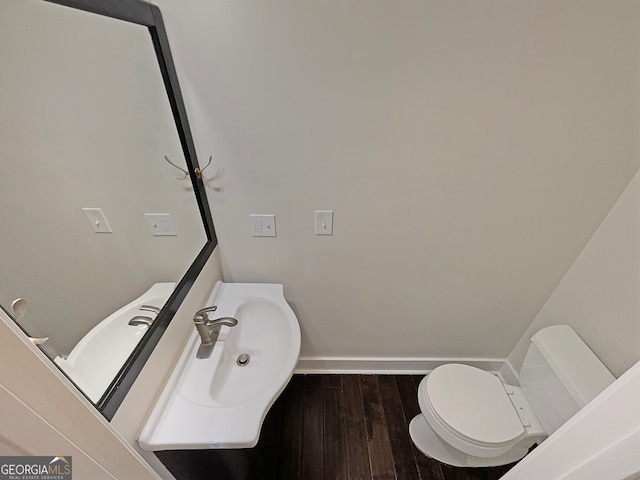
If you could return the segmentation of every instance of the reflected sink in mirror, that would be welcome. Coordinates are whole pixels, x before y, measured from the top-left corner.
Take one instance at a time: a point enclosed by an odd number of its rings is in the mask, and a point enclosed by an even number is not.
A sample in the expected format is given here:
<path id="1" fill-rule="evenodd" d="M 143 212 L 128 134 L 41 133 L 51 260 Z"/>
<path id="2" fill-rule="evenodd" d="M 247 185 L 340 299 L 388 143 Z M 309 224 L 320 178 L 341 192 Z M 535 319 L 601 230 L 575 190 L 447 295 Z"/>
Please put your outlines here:
<path id="1" fill-rule="evenodd" d="M 89 331 L 71 351 L 66 358 L 58 356 L 53 360 L 87 396 L 92 402 L 97 403 L 151 325 L 144 322 L 131 322 L 135 317 L 145 317 L 153 321 L 157 313 L 150 310 L 154 309 L 160 310 L 174 290 L 176 283 L 167 282 L 155 284 L 142 295 L 110 315 Z"/>
<path id="2" fill-rule="evenodd" d="M 139 438 L 139 445 L 146 450 L 229 448 L 250 448 L 256 445 L 265 415 L 291 378 L 298 359 L 300 347 L 300 331 L 297 319 L 284 298 L 282 285 L 268 284 L 239 284 L 218 282 L 207 304 L 218 306 L 210 318 L 233 317 L 239 321 L 235 327 L 222 326 L 211 356 L 205 359 L 195 358 L 202 339 L 194 329 Z"/>

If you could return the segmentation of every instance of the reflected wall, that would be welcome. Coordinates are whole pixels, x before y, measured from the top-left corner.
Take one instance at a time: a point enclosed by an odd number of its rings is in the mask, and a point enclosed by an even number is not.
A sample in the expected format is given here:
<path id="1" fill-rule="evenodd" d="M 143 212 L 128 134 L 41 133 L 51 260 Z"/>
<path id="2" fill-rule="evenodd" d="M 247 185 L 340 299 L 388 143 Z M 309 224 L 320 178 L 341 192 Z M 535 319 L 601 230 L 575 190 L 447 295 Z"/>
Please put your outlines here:
<path id="1" fill-rule="evenodd" d="M 0 301 L 7 311 L 12 300 L 20 296 L 27 300 L 27 311 L 21 323 L 30 336 L 50 336 L 45 349 L 50 354 L 65 355 L 97 323 L 147 290 L 155 282 L 178 282 L 207 240 L 189 179 L 178 181 L 175 169 L 163 160 L 165 154 L 177 165 L 185 165 L 184 158 L 152 42 L 146 27 L 35 0 L 4 0 L 0 5 L 0 55 L 4 64 L 0 72 L 0 152 L 3 164 L 0 179 L 0 222 L 4 226 L 0 246 Z M 144 213 L 170 213 L 177 236 L 153 236 Z M 94 233 L 81 208 L 101 208 L 109 221 L 113 233 Z"/>

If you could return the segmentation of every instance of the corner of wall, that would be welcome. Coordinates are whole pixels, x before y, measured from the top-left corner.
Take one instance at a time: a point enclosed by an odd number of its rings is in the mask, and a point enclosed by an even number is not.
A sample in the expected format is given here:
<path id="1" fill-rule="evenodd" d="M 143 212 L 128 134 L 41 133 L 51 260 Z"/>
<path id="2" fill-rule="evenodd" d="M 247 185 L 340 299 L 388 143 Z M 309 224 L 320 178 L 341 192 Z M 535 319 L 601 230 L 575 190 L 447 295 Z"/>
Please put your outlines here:
<path id="1" fill-rule="evenodd" d="M 515 370 L 513 366 L 507 358 L 502 365 L 498 371 L 498 375 L 502 378 L 505 383 L 511 385 L 519 385 L 519 376 L 516 369 Z"/>
<path id="2" fill-rule="evenodd" d="M 636 173 L 587 244 L 533 320 L 508 356 L 507 361 L 516 371 L 520 371 L 528 346 L 530 337 L 537 331 L 547 326 L 558 324 L 566 324 L 571 326 L 615 376 L 619 376 L 640 358 L 640 349 L 638 341 L 640 330 L 636 320 L 640 315 L 640 305 L 637 301 L 637 293 L 640 289 L 640 251 L 638 247 L 640 240 L 640 172 Z M 613 329 L 611 321 L 616 321 Z"/>

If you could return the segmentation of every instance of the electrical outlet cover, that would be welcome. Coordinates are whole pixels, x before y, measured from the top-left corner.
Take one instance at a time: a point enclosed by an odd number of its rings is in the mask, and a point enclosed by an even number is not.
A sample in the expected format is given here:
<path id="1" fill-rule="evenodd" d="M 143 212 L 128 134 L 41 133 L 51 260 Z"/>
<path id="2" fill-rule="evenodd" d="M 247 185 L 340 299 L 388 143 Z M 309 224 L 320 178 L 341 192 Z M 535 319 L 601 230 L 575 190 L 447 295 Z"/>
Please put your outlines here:
<path id="1" fill-rule="evenodd" d="M 82 210 L 94 231 L 96 233 L 113 233 L 109 223 L 106 218 L 101 208 L 82 208 Z"/>
<path id="2" fill-rule="evenodd" d="M 276 232 L 275 215 L 271 214 L 250 214 L 250 227 L 252 236 L 257 237 L 277 237 Z"/>
<path id="3" fill-rule="evenodd" d="M 315 235 L 332 235 L 333 231 L 333 211 L 315 211 Z"/>
<path id="4" fill-rule="evenodd" d="M 145 213 L 144 215 L 148 222 L 152 233 L 155 236 L 178 236 L 172 224 L 170 214 L 166 213 Z"/>

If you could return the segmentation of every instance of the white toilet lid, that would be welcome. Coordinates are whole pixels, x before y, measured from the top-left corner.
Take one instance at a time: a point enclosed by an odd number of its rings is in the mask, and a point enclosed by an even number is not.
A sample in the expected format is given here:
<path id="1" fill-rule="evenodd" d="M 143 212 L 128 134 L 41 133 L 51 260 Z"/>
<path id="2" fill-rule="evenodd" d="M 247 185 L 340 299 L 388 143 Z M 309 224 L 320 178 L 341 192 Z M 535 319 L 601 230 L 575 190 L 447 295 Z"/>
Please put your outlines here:
<path id="1" fill-rule="evenodd" d="M 512 441 L 524 433 L 524 428 L 508 397 L 500 380 L 495 375 L 471 366 L 459 364 L 447 364 L 436 368 L 427 377 L 425 391 L 420 393 L 426 396 L 433 409 L 441 419 L 454 430 L 472 440 L 490 444 L 498 444 Z"/>

